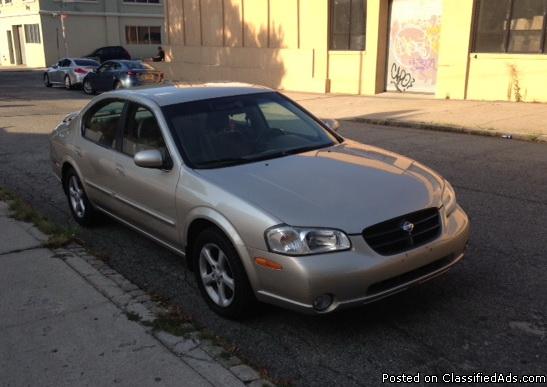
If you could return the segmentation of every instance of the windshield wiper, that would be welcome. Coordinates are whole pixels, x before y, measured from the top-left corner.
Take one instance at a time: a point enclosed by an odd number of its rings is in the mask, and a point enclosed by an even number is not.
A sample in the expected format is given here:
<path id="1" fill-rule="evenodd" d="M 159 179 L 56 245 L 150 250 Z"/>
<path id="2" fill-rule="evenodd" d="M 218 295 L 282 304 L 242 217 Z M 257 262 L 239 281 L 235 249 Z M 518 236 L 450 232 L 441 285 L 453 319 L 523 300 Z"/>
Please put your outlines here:
<path id="1" fill-rule="evenodd" d="M 223 158 L 225 159 L 210 160 L 202 162 L 198 164 L 197 165 L 198 168 L 203 169 L 215 168 L 234 165 L 245 163 L 249 162 L 250 160 L 246 158 Z"/>
<path id="2" fill-rule="evenodd" d="M 317 150 L 328 147 L 332 146 L 334 144 L 326 144 L 318 145 L 314 145 L 303 147 L 291 149 L 280 151 L 278 150 L 264 153 L 256 156 L 247 158 L 249 160 L 256 161 L 268 159 L 273 158 L 278 158 L 290 155 L 307 152 L 308 151 Z"/>
<path id="3" fill-rule="evenodd" d="M 210 160 L 199 163 L 197 167 L 201 169 L 209 169 L 235 165 L 254 162 L 270 159 L 284 157 L 286 156 L 324 148 L 332 146 L 334 144 L 324 144 L 320 145 L 316 145 L 280 151 L 278 150 L 256 155 L 246 156 L 238 158 L 226 158 L 214 160 Z"/>

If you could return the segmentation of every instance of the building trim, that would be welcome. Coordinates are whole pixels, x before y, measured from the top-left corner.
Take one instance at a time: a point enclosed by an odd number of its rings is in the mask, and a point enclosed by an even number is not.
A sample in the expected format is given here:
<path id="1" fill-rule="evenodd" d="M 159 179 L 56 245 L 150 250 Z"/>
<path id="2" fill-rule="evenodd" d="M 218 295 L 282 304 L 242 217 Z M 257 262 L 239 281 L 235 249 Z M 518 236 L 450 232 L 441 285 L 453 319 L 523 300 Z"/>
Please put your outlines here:
<path id="1" fill-rule="evenodd" d="M 154 18 L 163 19 L 164 17 L 163 13 L 161 14 L 134 13 L 109 12 L 82 12 L 66 11 L 61 12 L 66 15 L 75 16 L 93 16 L 116 17 L 133 17 L 150 18 Z M 40 10 L 38 14 L 45 15 L 56 16 L 60 14 L 60 11 L 54 11 Z M 22 14 L 18 16 L 23 16 Z"/>

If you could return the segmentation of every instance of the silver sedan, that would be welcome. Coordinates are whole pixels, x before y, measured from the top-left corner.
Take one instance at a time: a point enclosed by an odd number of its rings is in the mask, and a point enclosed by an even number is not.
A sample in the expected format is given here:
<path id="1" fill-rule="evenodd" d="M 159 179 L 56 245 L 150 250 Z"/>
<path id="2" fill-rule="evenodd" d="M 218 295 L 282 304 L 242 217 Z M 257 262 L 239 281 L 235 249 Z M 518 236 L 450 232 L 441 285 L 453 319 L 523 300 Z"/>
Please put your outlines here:
<path id="1" fill-rule="evenodd" d="M 97 69 L 100 65 L 98 62 L 92 59 L 82 58 L 65 58 L 60 60 L 54 65 L 46 69 L 43 75 L 43 82 L 46 87 L 50 87 L 53 85 L 62 85 L 69 89 L 82 84 L 83 80 L 88 73 Z"/>
<path id="2" fill-rule="evenodd" d="M 60 178 L 74 219 L 84 227 L 97 221 L 99 213 L 108 215 L 186 258 L 187 266 L 194 271 L 202 295 L 214 311 L 231 319 L 253 313 L 257 300 L 310 313 L 327 313 L 344 307 L 361 305 L 391 295 L 444 273 L 463 258 L 469 235 L 469 219 L 458 204 L 453 187 L 438 174 L 418 162 L 403 156 L 341 137 L 335 121 L 321 121 L 281 94 L 263 87 L 227 84 L 181 85 L 109 92 L 95 98 L 81 111 L 67 116 L 51 134 L 51 159 L 54 172 Z"/>

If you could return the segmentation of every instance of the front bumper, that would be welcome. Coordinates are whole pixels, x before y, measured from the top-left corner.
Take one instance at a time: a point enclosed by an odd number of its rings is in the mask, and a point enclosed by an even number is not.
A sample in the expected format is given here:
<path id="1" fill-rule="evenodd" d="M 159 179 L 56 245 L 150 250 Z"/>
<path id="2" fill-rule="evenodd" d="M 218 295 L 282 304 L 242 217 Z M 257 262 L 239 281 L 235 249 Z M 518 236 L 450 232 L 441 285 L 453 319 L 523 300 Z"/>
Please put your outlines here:
<path id="1" fill-rule="evenodd" d="M 469 236 L 469 220 L 464 211 L 459 207 L 447 218 L 441 208 L 442 232 L 438 238 L 424 245 L 397 255 L 383 256 L 376 253 L 368 246 L 361 235 L 351 236 L 352 249 L 342 252 L 302 257 L 291 257 L 249 248 L 250 258 L 263 257 L 283 265 L 283 270 L 272 270 L 255 264 L 256 292 L 258 300 L 301 311 L 311 313 L 328 313 L 340 308 L 362 305 L 388 296 L 435 277 L 447 271 L 463 258 Z M 314 298 L 329 293 L 335 300 L 326 310 L 319 312 L 313 308 Z"/>

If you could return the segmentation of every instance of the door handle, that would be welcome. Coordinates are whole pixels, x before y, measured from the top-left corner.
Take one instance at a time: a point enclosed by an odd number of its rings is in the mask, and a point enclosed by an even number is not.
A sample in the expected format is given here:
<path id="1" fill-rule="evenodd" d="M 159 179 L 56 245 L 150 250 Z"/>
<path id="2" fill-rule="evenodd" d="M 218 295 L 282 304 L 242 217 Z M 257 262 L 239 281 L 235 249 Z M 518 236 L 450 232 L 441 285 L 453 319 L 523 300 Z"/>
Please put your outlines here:
<path id="1" fill-rule="evenodd" d="M 118 164 L 115 168 L 116 171 L 119 175 L 124 176 L 125 176 L 125 173 L 123 167 L 119 166 Z"/>

